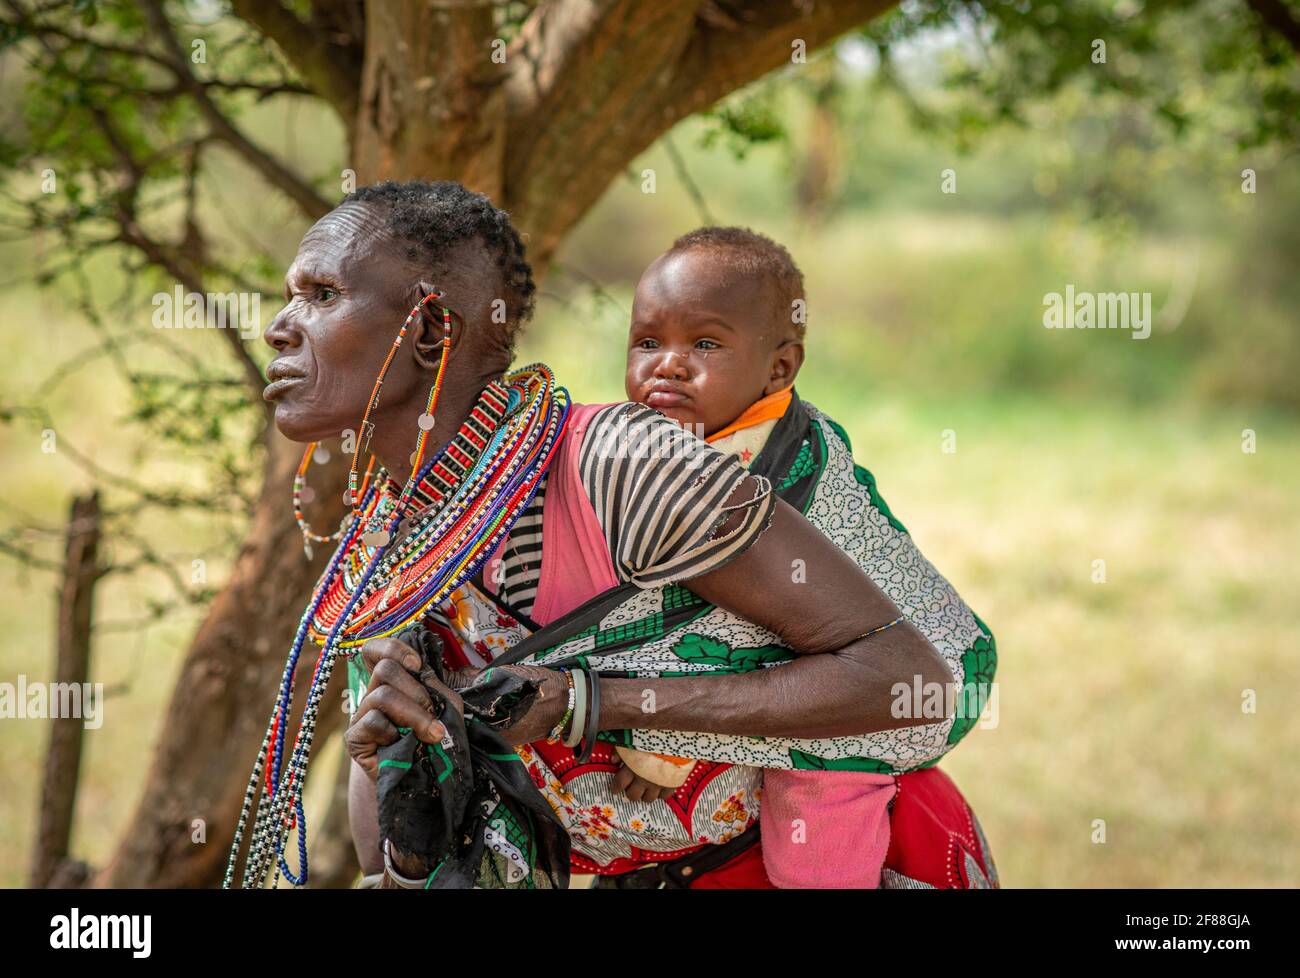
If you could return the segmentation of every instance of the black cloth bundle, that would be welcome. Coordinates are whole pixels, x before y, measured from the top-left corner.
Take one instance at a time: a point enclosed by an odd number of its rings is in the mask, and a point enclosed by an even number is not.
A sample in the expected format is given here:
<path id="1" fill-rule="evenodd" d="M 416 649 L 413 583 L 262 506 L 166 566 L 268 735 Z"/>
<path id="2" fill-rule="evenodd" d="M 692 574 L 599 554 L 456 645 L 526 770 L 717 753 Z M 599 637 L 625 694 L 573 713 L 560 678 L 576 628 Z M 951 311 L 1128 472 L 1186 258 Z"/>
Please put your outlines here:
<path id="1" fill-rule="evenodd" d="M 538 683 L 498 669 L 486 669 L 459 693 L 464 703 L 464 716 L 428 683 L 432 676 L 449 686 L 443 665 L 441 640 L 419 622 L 394 636 L 417 651 L 424 661 L 419 674 L 447 734 L 441 744 L 424 744 L 406 727 L 398 741 L 380 749 L 377 787 L 380 835 L 402 852 L 422 857 L 433 867 L 426 888 L 443 889 L 502 886 L 563 888 L 568 885 L 570 846 L 568 835 L 510 745 L 497 732 L 527 710 L 538 691 Z"/>

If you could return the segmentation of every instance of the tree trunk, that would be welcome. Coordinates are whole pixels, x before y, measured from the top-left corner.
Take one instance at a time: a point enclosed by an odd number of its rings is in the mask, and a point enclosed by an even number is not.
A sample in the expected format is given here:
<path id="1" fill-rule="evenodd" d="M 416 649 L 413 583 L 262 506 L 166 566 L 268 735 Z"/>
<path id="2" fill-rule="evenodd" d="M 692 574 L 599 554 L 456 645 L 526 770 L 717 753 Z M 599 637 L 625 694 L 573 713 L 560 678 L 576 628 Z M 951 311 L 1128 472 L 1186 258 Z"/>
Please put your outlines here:
<path id="1" fill-rule="evenodd" d="M 360 104 L 350 155 L 361 182 L 370 183 L 385 179 L 452 179 L 500 201 L 502 162 L 505 147 L 504 64 L 491 60 L 489 47 L 495 31 L 490 4 L 422 4 L 366 3 L 365 54 Z"/>
<path id="2" fill-rule="evenodd" d="M 232 572 L 195 637 L 178 680 L 140 802 L 113 857 L 97 879 L 96 885 L 114 887 L 208 887 L 220 880 L 253 763 L 262 740 L 283 666 L 310 590 L 330 554 L 319 545 L 310 563 L 304 557 L 300 533 L 289 511 L 289 488 L 303 448 L 272 432 L 261 493 L 253 513 L 250 529 Z M 318 496 L 332 500 L 335 520 L 342 513 L 343 453 L 335 453 L 331 466 L 313 466 L 310 479 Z M 337 669 L 319 719 L 315 744 L 317 749 L 341 723 L 343 676 Z M 295 731 L 318 648 L 307 643 L 296 674 Z"/>
<path id="3" fill-rule="evenodd" d="M 100 537 L 99 497 L 97 492 L 73 499 L 66 536 L 64 571 L 58 616 L 56 670 L 56 681 L 60 686 L 79 687 L 84 693 L 89 672 L 94 586 L 99 575 L 98 548 Z M 28 885 L 38 889 L 50 885 L 68 854 L 83 744 L 84 720 L 82 716 L 57 716 L 51 695 L 50 745 L 47 751 L 38 830 Z M 103 709 L 102 701 L 94 706 Z"/>

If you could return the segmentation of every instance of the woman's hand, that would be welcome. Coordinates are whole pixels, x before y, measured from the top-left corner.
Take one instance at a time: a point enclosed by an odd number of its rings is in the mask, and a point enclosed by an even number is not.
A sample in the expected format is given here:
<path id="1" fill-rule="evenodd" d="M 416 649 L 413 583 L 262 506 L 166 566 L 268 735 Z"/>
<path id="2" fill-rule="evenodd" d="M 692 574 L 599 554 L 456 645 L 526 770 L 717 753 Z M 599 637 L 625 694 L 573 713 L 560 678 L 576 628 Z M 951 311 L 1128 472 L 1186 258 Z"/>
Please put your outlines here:
<path id="1" fill-rule="evenodd" d="M 463 713 L 463 702 L 458 694 L 440 682 L 432 670 L 424 667 L 419 653 L 408 645 L 393 638 L 379 638 L 367 642 L 362 649 L 362 658 L 371 678 L 354 718 L 345 733 L 345 744 L 350 754 L 372 782 L 377 780 L 379 748 L 393 743 L 400 738 L 398 727 L 408 727 L 423 743 L 438 743 L 445 737 L 445 727 L 434 717 L 434 705 L 425 687 L 429 686 L 442 695 L 451 708 Z M 420 879 L 432 870 L 425 860 L 390 847 L 390 855 L 396 871 L 407 878 Z M 393 885 L 386 875 L 383 886 Z"/>
<path id="2" fill-rule="evenodd" d="M 345 744 L 350 754 L 372 782 L 377 780 L 379 748 L 396 742 L 399 738 L 398 727 L 410 727 L 418 739 L 425 743 L 439 743 L 445 735 L 445 728 L 434 716 L 434 705 L 425 688 L 426 684 L 440 693 L 453 709 L 463 713 L 463 704 L 458 694 L 438 681 L 430 669 L 416 675 L 422 664 L 419 654 L 408 645 L 392 638 L 379 638 L 367 642 L 362 649 L 362 658 L 371 678 L 353 719 L 345 733 Z"/>

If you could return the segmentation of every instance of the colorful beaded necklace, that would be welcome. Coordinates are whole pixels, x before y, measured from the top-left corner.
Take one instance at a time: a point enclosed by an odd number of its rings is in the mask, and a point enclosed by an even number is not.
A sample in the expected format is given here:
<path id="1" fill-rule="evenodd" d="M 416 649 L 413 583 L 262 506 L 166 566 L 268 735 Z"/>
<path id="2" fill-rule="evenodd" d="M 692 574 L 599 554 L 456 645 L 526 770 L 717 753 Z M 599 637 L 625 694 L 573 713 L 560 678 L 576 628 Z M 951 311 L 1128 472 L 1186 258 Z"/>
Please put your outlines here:
<path id="1" fill-rule="evenodd" d="M 567 391 L 556 386 L 549 368 L 537 363 L 488 386 L 452 441 L 425 463 L 420 462 L 446 364 L 449 344 L 449 315 L 445 309 L 443 355 L 420 430 L 412 473 L 394 501 L 395 482 L 383 470 L 371 481 L 369 468 L 358 499 L 355 478 L 360 443 L 349 475 L 353 516 L 339 528 L 340 543 L 317 584 L 299 625 L 282 677 L 279 692 L 247 789 L 222 885 L 229 888 L 255 796 L 262 787 L 241 886 L 264 886 L 271 869 L 297 887 L 308 882 L 306 823 L 302 800 L 308 759 L 323 695 L 340 651 L 401 630 L 476 574 L 530 503 L 564 433 L 570 406 Z M 321 646 L 288 766 L 281 770 L 298 659 L 307 639 Z M 283 851 L 290 832 L 297 828 L 300 874 L 290 870 Z M 388 551 L 413 499 L 419 504 L 406 537 Z M 382 370 L 360 429 L 369 441 L 368 416 L 376 404 L 383 377 Z M 414 308 L 393 346 L 395 350 L 421 306 L 439 295 L 435 291 Z M 294 505 L 307 544 L 309 531 Z M 302 486 L 295 478 L 295 504 Z"/>

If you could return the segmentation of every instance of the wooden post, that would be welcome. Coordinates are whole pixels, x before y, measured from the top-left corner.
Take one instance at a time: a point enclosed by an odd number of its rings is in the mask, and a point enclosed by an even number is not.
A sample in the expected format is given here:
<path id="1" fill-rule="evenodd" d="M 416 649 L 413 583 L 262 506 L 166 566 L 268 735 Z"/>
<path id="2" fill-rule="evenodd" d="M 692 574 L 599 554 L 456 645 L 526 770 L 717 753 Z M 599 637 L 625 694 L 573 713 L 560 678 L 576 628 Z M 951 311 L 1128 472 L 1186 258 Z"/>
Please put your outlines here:
<path id="1" fill-rule="evenodd" d="M 58 614 L 56 681 L 61 684 L 84 684 L 88 678 L 94 589 L 99 572 L 100 509 L 98 491 L 73 499 L 66 535 L 64 571 Z M 83 743 L 84 718 L 62 716 L 51 719 L 38 828 L 28 886 L 41 889 L 57 879 L 68 879 L 70 874 L 61 871 L 68 856 Z M 58 698 L 51 696 L 51 715 Z"/>

